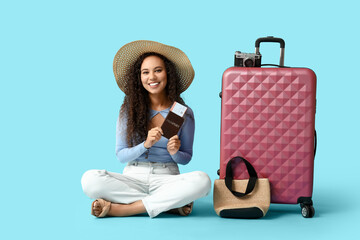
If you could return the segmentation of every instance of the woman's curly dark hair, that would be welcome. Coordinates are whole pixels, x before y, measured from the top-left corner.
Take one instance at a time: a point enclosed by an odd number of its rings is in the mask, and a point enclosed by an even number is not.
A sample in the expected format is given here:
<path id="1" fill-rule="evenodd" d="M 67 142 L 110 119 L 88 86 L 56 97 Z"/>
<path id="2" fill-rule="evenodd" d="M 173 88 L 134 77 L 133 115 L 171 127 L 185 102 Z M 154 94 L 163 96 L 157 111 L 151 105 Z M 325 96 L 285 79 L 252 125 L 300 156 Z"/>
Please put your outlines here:
<path id="1" fill-rule="evenodd" d="M 148 52 L 140 56 L 132 66 L 126 79 L 127 83 L 125 90 L 126 95 L 125 96 L 124 101 L 121 107 L 120 114 L 127 117 L 127 142 L 130 148 L 146 140 L 147 134 L 148 133 L 149 117 L 150 99 L 147 91 L 143 86 L 141 80 L 141 66 L 145 58 L 151 56 L 156 56 L 162 59 L 164 62 L 167 74 L 167 84 L 165 88 L 167 96 L 171 102 L 178 102 L 184 105 L 185 103 L 180 96 L 180 84 L 179 77 L 174 64 L 163 55 L 153 52 Z"/>

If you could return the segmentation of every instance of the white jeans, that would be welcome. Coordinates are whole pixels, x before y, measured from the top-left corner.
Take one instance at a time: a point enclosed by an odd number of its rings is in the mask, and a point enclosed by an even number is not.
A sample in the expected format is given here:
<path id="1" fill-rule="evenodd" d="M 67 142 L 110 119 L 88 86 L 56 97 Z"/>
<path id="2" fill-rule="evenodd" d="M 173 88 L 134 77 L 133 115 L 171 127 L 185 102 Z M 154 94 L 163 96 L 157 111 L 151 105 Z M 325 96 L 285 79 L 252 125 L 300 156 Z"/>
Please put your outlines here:
<path id="1" fill-rule="evenodd" d="M 176 163 L 170 163 L 130 162 L 124 169 L 123 174 L 110 172 L 103 170 L 90 170 L 84 173 L 81 180 L 82 187 L 85 194 L 91 198 L 95 199 L 102 198 L 111 202 L 116 203 L 128 204 L 140 200 L 142 200 L 148 214 L 151 218 L 155 217 L 162 212 L 172 209 L 181 207 L 192 202 L 197 199 L 205 196 L 211 191 L 211 181 L 207 174 L 203 172 L 197 171 L 183 174 L 179 174 L 179 170 Z"/>

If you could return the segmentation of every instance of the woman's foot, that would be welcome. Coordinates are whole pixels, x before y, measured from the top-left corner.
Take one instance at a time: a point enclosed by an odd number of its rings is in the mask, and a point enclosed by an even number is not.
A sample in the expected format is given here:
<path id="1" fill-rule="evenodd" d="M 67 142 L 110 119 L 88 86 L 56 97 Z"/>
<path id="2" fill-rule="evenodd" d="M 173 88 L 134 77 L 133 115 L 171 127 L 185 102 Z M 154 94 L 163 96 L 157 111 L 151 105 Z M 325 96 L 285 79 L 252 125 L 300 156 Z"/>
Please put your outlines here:
<path id="1" fill-rule="evenodd" d="M 143 213 L 146 213 L 146 210 L 141 200 L 130 204 L 126 204 L 112 203 L 108 201 L 106 201 L 102 199 L 96 199 L 92 204 L 91 214 L 97 217 L 103 217 L 107 216 L 118 217 L 122 217 L 135 215 Z"/>
<path id="2" fill-rule="evenodd" d="M 95 216 L 100 218 L 103 217 L 107 216 L 108 212 L 109 213 L 111 206 L 111 202 L 106 201 L 102 199 L 97 199 L 92 203 L 91 214 Z"/>
<path id="3" fill-rule="evenodd" d="M 183 216 L 188 216 L 192 211 L 193 206 L 193 202 L 190 203 L 182 207 L 174 209 L 172 209 L 166 212 L 168 213 L 175 214 Z"/>

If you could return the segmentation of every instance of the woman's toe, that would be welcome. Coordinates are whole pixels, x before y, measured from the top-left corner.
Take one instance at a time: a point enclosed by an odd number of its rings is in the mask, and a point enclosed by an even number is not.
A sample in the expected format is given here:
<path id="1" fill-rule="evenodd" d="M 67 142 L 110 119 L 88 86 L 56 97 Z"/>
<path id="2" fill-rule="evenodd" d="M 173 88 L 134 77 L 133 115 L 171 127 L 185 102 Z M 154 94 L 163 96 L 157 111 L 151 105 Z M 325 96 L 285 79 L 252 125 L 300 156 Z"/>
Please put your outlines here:
<path id="1" fill-rule="evenodd" d="M 187 206 L 184 206 L 183 208 L 183 212 L 187 215 L 191 213 L 191 208 Z"/>
<path id="2" fill-rule="evenodd" d="M 96 217 L 97 216 L 101 213 L 102 209 L 100 203 L 99 203 L 96 201 L 93 206 L 93 210 Z"/>

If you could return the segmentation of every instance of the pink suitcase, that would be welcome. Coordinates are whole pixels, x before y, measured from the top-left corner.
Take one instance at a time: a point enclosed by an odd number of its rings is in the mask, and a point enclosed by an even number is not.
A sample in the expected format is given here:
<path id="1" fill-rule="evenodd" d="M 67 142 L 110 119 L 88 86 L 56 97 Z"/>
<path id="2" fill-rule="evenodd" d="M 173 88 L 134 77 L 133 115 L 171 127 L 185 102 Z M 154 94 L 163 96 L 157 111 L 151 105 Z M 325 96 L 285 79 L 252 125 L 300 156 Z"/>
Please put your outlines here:
<path id="1" fill-rule="evenodd" d="M 254 167 L 258 173 L 259 178 L 269 178 L 271 185 L 271 203 L 295 204 L 300 203 L 303 217 L 312 217 L 314 213 L 312 199 L 314 160 L 316 145 L 315 120 L 316 96 L 316 75 L 312 70 L 305 68 L 295 68 L 283 67 L 285 42 L 278 38 L 268 37 L 257 39 L 255 46 L 256 53 L 260 54 L 259 47 L 261 42 L 280 42 L 280 68 L 242 67 L 230 67 L 224 72 L 222 80 L 221 131 L 220 170 L 219 174 L 221 179 L 224 179 L 227 162 L 235 156 L 241 156 L 248 160 Z M 234 179 L 248 179 L 244 166 L 233 166 Z"/>

